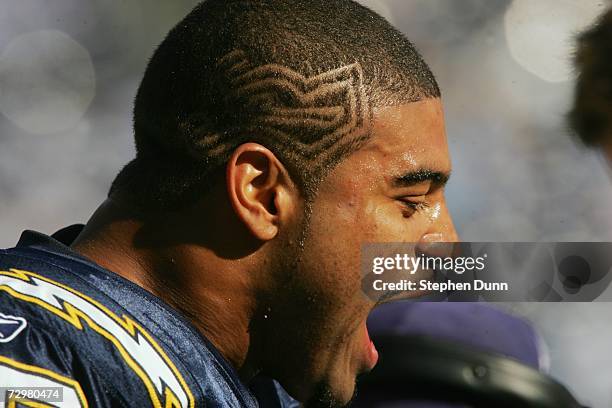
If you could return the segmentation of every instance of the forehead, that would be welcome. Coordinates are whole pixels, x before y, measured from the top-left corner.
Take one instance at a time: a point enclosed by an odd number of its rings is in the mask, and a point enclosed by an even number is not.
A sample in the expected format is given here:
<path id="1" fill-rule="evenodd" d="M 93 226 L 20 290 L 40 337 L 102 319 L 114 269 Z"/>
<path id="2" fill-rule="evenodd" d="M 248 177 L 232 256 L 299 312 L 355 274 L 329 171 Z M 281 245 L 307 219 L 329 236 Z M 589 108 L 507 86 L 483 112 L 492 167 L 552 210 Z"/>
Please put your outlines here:
<path id="1" fill-rule="evenodd" d="M 435 98 L 398 106 L 381 108 L 374 112 L 372 126 L 372 137 L 355 158 L 368 161 L 372 164 L 377 164 L 378 170 L 394 177 L 404 172 L 425 169 L 449 174 L 451 166 L 448 149 L 442 105 L 440 99 Z"/>
<path id="2" fill-rule="evenodd" d="M 423 171 L 449 174 L 451 169 L 445 130 L 442 106 L 440 99 L 426 99 L 426 100 L 398 106 L 381 108 L 374 112 L 372 126 L 372 136 L 365 145 L 338 164 L 321 186 L 320 193 L 328 192 L 332 196 L 351 196 L 372 191 L 386 190 L 393 185 L 395 180 L 411 172 Z"/>

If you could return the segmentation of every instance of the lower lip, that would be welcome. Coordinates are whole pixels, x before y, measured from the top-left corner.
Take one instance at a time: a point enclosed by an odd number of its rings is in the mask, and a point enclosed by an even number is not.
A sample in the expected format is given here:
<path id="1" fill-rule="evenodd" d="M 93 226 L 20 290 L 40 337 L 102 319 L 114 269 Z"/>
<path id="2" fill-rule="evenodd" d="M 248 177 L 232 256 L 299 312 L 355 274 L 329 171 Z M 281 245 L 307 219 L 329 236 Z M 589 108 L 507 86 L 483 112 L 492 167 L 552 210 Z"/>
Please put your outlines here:
<path id="1" fill-rule="evenodd" d="M 371 340 L 367 328 L 364 324 L 365 329 L 366 347 L 366 365 L 368 371 L 374 368 L 378 360 L 378 352 L 375 346 Z"/>

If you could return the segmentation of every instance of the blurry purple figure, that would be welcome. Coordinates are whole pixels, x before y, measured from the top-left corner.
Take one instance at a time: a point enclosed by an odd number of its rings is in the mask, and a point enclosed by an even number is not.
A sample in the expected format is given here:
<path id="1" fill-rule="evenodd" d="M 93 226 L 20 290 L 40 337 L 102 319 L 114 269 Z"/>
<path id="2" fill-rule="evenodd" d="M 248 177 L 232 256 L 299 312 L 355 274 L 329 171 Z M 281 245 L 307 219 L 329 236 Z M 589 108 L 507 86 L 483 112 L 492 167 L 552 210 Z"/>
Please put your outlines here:
<path id="1" fill-rule="evenodd" d="M 369 376 L 364 377 L 353 407 L 390 408 L 417 408 L 528 407 L 549 408 L 581 407 L 564 387 L 545 374 L 548 368 L 548 355 L 542 339 L 527 321 L 482 303 L 449 303 L 397 302 L 380 306 L 369 317 L 368 328 L 380 352 L 380 363 Z"/>

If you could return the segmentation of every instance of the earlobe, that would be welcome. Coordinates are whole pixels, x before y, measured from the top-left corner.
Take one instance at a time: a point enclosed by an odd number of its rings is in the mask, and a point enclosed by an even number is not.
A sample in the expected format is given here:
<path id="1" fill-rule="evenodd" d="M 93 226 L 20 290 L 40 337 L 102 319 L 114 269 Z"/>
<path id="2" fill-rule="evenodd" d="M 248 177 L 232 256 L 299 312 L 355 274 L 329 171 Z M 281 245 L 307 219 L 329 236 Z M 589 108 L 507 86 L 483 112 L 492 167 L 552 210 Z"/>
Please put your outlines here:
<path id="1" fill-rule="evenodd" d="M 255 238 L 264 241 L 273 239 L 279 231 L 281 211 L 278 207 L 278 196 L 286 186 L 285 171 L 282 165 L 271 151 L 256 143 L 247 143 L 238 147 L 233 153 L 226 167 L 226 180 L 229 198 L 235 213 Z"/>

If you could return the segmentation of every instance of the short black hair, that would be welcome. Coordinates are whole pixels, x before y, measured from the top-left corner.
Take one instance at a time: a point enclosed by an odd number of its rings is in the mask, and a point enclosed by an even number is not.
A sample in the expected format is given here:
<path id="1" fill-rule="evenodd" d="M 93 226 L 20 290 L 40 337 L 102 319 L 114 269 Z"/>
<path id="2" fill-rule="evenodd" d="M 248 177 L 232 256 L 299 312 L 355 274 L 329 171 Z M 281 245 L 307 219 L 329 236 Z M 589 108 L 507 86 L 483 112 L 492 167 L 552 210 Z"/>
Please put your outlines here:
<path id="1" fill-rule="evenodd" d="M 575 58 L 575 65 L 578 71 L 578 76 L 573 107 L 568 116 L 570 126 L 585 144 L 592 146 L 601 146 L 612 134 L 612 8 L 600 17 L 596 24 L 586 31 L 580 34 L 577 41 L 578 45 Z"/>
<path id="2" fill-rule="evenodd" d="M 440 96 L 440 90 L 429 68 L 407 38 L 379 15 L 352 0 L 205 0 L 172 29 L 151 58 L 136 96 L 134 110 L 134 129 L 137 152 L 136 158 L 123 169 L 114 181 L 110 194 L 119 190 L 128 194 L 142 207 L 175 208 L 200 196 L 206 189 L 214 173 L 222 168 L 235 148 L 246 141 L 261 143 L 278 156 L 307 197 L 313 195 L 321 178 L 343 158 L 360 147 L 368 139 L 372 108 L 412 102 Z"/>

